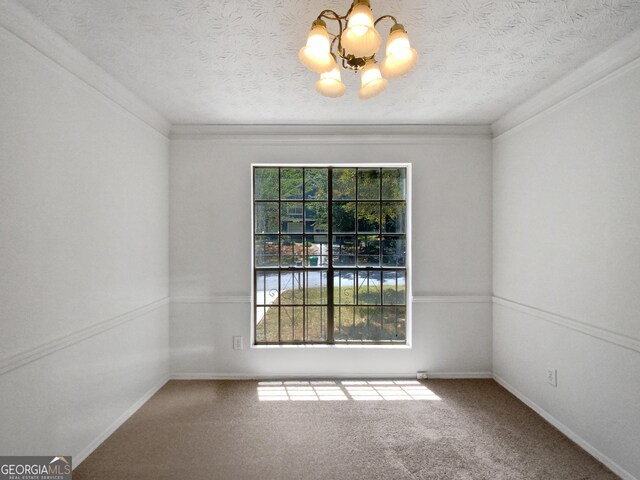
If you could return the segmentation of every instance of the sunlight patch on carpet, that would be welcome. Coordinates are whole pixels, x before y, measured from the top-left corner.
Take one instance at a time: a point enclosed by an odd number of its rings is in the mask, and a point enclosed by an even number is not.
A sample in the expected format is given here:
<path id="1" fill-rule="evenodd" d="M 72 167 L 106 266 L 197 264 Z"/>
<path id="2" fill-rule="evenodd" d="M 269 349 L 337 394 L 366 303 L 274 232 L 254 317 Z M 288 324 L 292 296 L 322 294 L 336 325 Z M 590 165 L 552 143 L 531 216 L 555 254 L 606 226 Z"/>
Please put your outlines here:
<path id="1" fill-rule="evenodd" d="M 348 400 L 359 401 L 438 401 L 442 399 L 417 380 L 353 380 L 337 381 L 327 380 L 309 381 L 301 380 L 299 381 L 262 381 L 258 383 L 257 392 L 260 401 L 344 401 Z"/>

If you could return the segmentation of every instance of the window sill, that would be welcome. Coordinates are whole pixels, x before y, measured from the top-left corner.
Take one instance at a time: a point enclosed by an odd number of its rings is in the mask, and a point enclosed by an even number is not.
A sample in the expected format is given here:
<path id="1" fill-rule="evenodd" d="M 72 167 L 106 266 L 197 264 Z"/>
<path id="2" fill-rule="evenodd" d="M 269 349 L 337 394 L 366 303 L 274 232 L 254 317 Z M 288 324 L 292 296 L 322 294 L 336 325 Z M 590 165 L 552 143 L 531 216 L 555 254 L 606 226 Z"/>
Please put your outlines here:
<path id="1" fill-rule="evenodd" d="M 285 345 L 251 345 L 249 349 L 328 349 L 332 350 L 343 349 L 376 349 L 405 350 L 409 350 L 412 348 L 410 344 L 398 345 L 382 345 L 378 344 L 360 345 L 355 344 L 339 345 L 311 344 L 303 345 L 305 344 L 297 345 L 287 344 Z"/>

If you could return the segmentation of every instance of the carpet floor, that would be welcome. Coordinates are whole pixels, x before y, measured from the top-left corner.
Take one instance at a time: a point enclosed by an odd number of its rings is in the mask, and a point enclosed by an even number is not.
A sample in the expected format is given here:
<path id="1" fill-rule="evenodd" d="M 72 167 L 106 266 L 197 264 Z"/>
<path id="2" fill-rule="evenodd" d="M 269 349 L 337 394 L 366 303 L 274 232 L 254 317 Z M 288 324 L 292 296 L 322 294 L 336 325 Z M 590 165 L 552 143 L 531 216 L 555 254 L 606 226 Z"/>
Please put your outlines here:
<path id="1" fill-rule="evenodd" d="M 617 477 L 508 392 L 492 380 L 362 381 L 170 381 L 82 463 L 73 473 L 74 480 L 217 479 L 305 480 L 376 479 L 518 480 L 522 479 L 561 480 L 613 479 Z"/>

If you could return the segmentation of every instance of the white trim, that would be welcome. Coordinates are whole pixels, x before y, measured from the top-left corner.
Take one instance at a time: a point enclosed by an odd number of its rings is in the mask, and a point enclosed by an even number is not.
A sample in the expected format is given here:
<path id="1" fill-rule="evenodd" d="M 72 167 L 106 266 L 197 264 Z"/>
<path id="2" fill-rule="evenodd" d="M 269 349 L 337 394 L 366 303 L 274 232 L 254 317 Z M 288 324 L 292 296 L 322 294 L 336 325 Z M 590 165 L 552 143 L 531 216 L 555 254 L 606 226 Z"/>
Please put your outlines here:
<path id="1" fill-rule="evenodd" d="M 25 42 L 45 56 L 130 113 L 165 136 L 169 135 L 171 127 L 170 123 L 157 111 L 143 101 L 86 56 L 81 53 L 62 37 L 33 15 L 24 7 L 14 0 L 5 0 L 0 2 L 0 26 Z"/>
<path id="2" fill-rule="evenodd" d="M 2 375 L 70 346 L 102 333 L 115 327 L 140 317 L 169 303 L 169 298 L 165 297 L 148 304 L 125 313 L 108 319 L 70 333 L 21 352 L 0 359 L 0 375 Z"/>
<path id="3" fill-rule="evenodd" d="M 171 297 L 171 303 L 174 304 L 251 304 L 251 296 L 197 296 L 183 297 L 177 296 L 179 297 Z"/>
<path id="4" fill-rule="evenodd" d="M 412 303 L 492 303 L 492 296 L 488 295 L 480 296 L 466 296 L 451 295 L 447 296 L 413 296 Z"/>
<path id="5" fill-rule="evenodd" d="M 241 373 L 199 373 L 177 372 L 170 375 L 172 380 L 259 380 L 282 379 L 394 379 L 416 379 L 416 373 L 400 374 L 390 374 L 386 373 L 378 374 L 346 373 L 295 374 L 263 374 Z M 427 379 L 490 379 L 494 377 L 491 371 L 484 372 L 427 372 Z"/>
<path id="6" fill-rule="evenodd" d="M 558 107 L 583 95 L 604 83 L 637 66 L 640 55 L 640 29 L 628 35 L 603 52 L 569 73 L 521 104 L 512 109 L 497 120 L 492 125 L 494 137 L 498 137 L 520 125 L 527 123 L 542 114 L 553 111 Z"/>
<path id="7" fill-rule="evenodd" d="M 97 448 L 124 423 L 156 393 L 170 380 L 169 375 L 166 375 L 158 382 L 119 417 L 78 454 L 73 455 L 73 468 L 74 470 Z"/>
<path id="8" fill-rule="evenodd" d="M 334 373 L 294 374 L 287 373 L 277 374 L 232 373 L 223 373 L 209 372 L 199 373 L 178 372 L 170 374 L 171 380 L 261 380 L 284 379 L 388 379 L 416 379 L 416 372 L 399 374 L 387 373 L 373 374 L 351 373 Z"/>
<path id="9" fill-rule="evenodd" d="M 499 376 L 494 373 L 493 378 L 498 383 L 548 422 L 571 440 L 604 465 L 624 480 L 639 480 L 606 455 L 601 452 L 544 409 Z"/>
<path id="10" fill-rule="evenodd" d="M 411 350 L 412 346 L 409 342 L 401 344 L 395 344 L 391 343 L 385 344 L 369 344 L 347 343 L 342 344 L 338 343 L 330 344 L 323 343 L 313 344 L 307 344 L 303 343 L 297 344 L 260 344 L 256 345 L 252 344 L 248 347 L 251 349 L 260 350 L 284 349 L 282 350 L 293 349 L 318 349 L 320 350 L 325 349 L 330 350 L 373 349 L 396 350 Z"/>
<path id="11" fill-rule="evenodd" d="M 172 125 L 170 139 L 175 140 L 188 140 L 199 139 L 238 144 L 289 144 L 293 145 L 328 144 L 420 144 L 447 141 L 458 141 L 466 139 L 491 139 L 491 129 L 490 125 Z"/>
<path id="12" fill-rule="evenodd" d="M 171 304 L 251 304 L 251 296 L 183 296 L 171 297 Z M 492 297 L 487 295 L 481 296 L 463 296 L 450 295 L 446 296 L 412 296 L 412 303 L 492 303 Z"/>
<path id="13" fill-rule="evenodd" d="M 640 339 L 617 333 L 591 325 L 587 323 L 540 309 L 532 306 L 527 305 L 500 297 L 494 296 L 494 304 L 500 305 L 562 326 L 590 336 L 619 346 L 640 352 Z"/>

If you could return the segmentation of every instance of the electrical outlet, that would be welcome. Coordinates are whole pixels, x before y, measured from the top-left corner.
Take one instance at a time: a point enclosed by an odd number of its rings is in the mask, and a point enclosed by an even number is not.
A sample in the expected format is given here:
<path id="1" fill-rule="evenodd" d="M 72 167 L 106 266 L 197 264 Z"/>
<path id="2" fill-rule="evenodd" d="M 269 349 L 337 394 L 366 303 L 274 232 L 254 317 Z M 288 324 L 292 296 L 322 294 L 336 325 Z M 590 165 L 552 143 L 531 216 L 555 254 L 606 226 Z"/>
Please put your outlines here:
<path id="1" fill-rule="evenodd" d="M 242 350 L 243 348 L 243 337 L 241 336 L 234 336 L 233 339 L 233 349 L 236 350 Z"/>
<path id="2" fill-rule="evenodd" d="M 555 369 L 547 369 L 547 382 L 554 387 L 557 387 L 557 370 Z"/>
<path id="3" fill-rule="evenodd" d="M 417 380 L 426 379 L 428 378 L 427 372 L 425 371 L 418 371 L 416 375 Z"/>

